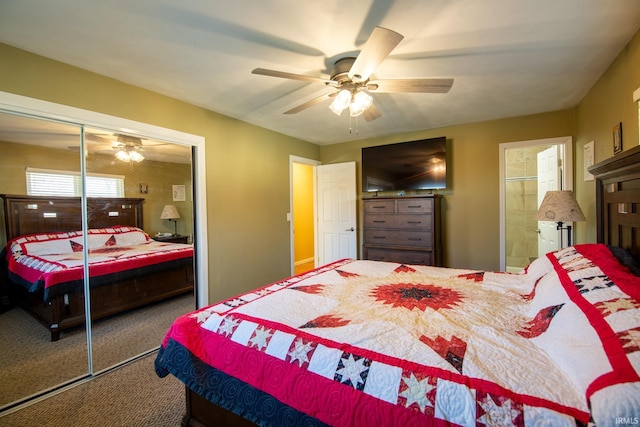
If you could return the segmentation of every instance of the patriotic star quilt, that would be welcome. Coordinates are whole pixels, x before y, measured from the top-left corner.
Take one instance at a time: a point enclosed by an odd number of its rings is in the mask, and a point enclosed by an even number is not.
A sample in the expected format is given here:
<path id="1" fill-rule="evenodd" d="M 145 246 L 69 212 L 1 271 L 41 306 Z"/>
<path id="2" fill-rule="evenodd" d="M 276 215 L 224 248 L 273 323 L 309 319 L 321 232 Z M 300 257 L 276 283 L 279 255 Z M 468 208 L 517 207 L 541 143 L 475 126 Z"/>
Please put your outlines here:
<path id="1" fill-rule="evenodd" d="M 605 245 L 579 245 L 548 254 L 517 274 L 418 266 L 370 261 L 342 260 L 179 317 L 166 335 L 155 363 L 158 376 L 174 375 L 208 399 L 261 425 L 279 424 L 269 413 L 283 413 L 326 425 L 347 426 L 434 425 L 486 426 L 581 425 L 613 425 L 640 415 L 640 278 L 621 265 Z M 230 380 L 234 383 L 220 394 L 220 385 Z M 241 395 L 233 394 L 239 389 L 250 390 Z"/>
<path id="2" fill-rule="evenodd" d="M 58 295 L 81 290 L 84 276 L 84 248 L 85 240 L 82 231 L 34 234 L 17 237 L 8 242 L 5 257 L 9 276 L 14 283 L 24 287 L 31 292 L 43 291 L 44 303 Z M 154 271 L 160 271 L 191 262 L 193 255 L 192 245 L 158 242 L 153 240 L 142 230 L 136 227 L 122 226 L 88 230 L 87 236 L 89 273 L 92 279 L 92 286 L 113 283 L 112 275 L 118 274 L 120 279 L 127 277 L 141 277 Z"/>

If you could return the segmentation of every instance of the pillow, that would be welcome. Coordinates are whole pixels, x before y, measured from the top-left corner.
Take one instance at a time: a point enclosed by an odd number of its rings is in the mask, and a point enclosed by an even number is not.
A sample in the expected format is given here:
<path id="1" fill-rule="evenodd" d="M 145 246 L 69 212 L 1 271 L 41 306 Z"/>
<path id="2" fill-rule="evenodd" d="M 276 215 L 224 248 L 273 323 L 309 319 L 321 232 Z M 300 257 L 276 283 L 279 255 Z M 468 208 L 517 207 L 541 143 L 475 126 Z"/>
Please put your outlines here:
<path id="1" fill-rule="evenodd" d="M 151 238 L 143 231 L 138 229 L 138 231 L 133 231 L 114 234 L 116 246 L 130 246 L 144 244 L 148 242 Z"/>
<path id="2" fill-rule="evenodd" d="M 90 229 L 87 238 L 89 246 L 89 250 L 94 250 L 109 246 L 133 246 L 147 243 L 152 239 L 142 230 L 136 227 L 121 226 L 119 227 L 97 229 Z"/>
<path id="3" fill-rule="evenodd" d="M 22 253 L 25 255 L 46 255 L 59 254 L 72 253 L 73 251 L 71 244 L 71 239 L 65 235 L 63 238 L 52 239 L 43 241 L 36 241 L 26 242 L 21 245 Z"/>

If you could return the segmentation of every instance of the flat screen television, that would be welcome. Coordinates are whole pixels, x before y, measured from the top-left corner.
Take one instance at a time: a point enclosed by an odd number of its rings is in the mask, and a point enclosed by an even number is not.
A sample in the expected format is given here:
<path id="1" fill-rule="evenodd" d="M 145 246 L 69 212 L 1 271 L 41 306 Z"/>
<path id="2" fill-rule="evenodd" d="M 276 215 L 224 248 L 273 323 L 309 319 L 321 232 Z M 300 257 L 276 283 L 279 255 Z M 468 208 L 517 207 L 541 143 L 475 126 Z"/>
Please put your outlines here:
<path id="1" fill-rule="evenodd" d="M 363 192 L 446 189 L 446 137 L 435 138 L 362 148 L 362 186 Z"/>

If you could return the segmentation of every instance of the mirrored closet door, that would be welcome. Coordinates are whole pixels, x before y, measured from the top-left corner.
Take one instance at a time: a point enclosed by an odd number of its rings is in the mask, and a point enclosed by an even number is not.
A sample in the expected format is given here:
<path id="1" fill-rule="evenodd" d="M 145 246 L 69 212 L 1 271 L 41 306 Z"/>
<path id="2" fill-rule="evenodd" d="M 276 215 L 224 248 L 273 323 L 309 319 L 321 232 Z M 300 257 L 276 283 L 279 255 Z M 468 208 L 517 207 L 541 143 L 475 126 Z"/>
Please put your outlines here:
<path id="1" fill-rule="evenodd" d="M 193 288 L 193 257 L 189 260 L 190 266 L 185 266 L 186 260 L 168 260 L 178 265 L 169 268 L 165 262 L 159 265 L 142 262 L 148 255 L 141 250 L 160 251 L 166 249 L 172 252 L 175 245 L 192 245 L 194 231 L 192 186 L 192 164 L 190 147 L 150 138 L 87 127 L 85 131 L 85 157 L 89 224 L 100 221 L 100 217 L 112 215 L 108 222 L 135 227 L 139 230 L 113 234 L 110 229 L 103 232 L 94 228 L 89 236 L 96 241 L 93 251 L 117 262 L 105 262 L 101 276 L 88 278 L 92 289 L 90 305 L 92 313 L 91 333 L 92 367 L 95 373 L 157 348 L 173 319 L 195 308 Z M 128 250 L 148 238 L 152 239 L 151 248 L 136 249 L 136 253 L 130 254 Z M 113 203 L 94 205 L 95 199 L 107 200 L 115 196 Z M 121 258 L 128 265 L 124 271 L 118 262 Z"/>
<path id="2" fill-rule="evenodd" d="M 87 337 L 84 319 L 84 300 L 80 301 L 80 307 L 70 305 L 68 296 L 84 288 L 84 270 L 77 271 L 70 288 L 65 289 L 66 295 L 57 300 L 62 303 L 61 309 L 81 313 L 77 324 L 67 330 L 61 340 L 55 331 L 59 320 L 57 308 L 40 277 L 7 271 L 9 258 L 25 257 L 27 263 L 35 263 L 56 252 L 54 246 L 62 242 L 54 237 L 46 241 L 47 230 L 78 231 L 82 229 L 82 211 L 79 197 L 73 201 L 61 212 L 56 199 L 47 197 L 48 189 L 53 183 L 42 173 L 54 169 L 67 171 L 72 189 L 74 176 L 78 186 L 82 184 L 77 180 L 81 171 L 81 150 L 82 130 L 80 126 L 0 112 L 0 192 L 3 203 L 0 239 L 3 250 L 1 286 L 2 290 L 2 313 L 0 319 L 0 408 L 7 407 L 13 403 L 57 388 L 89 374 Z M 25 239 L 16 243 L 11 249 L 6 243 L 17 236 L 40 236 L 36 239 Z M 72 252 L 73 262 L 82 266 L 85 255 L 81 252 Z M 36 268 L 45 271 L 56 263 L 50 258 L 48 267 L 43 260 Z"/>
<path id="3" fill-rule="evenodd" d="M 34 280 L 34 273 L 23 267 L 10 267 L 4 262 L 1 277 L 3 303 L 0 327 L 0 412 L 78 380 L 104 371 L 157 348 L 172 321 L 177 317 L 195 308 L 194 239 L 195 234 L 192 159 L 192 147 L 104 129 L 53 121 L 38 117 L 0 112 L 0 194 L 4 195 L 0 239 L 3 249 L 13 237 L 30 235 L 13 253 L 12 257 L 33 258 L 32 263 L 42 270 L 55 270 L 60 265 L 75 267 L 75 272 Z M 152 265 L 139 247 L 139 242 L 170 254 L 160 265 Z"/>

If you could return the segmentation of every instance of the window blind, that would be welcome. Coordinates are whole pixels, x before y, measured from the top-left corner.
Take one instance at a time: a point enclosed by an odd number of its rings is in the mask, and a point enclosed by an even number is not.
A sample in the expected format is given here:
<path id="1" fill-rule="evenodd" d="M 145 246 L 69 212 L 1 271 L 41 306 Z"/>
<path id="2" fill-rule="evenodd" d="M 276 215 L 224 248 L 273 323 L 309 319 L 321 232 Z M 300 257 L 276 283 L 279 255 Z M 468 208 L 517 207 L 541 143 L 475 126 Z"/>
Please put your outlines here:
<path id="1" fill-rule="evenodd" d="M 40 196 L 73 196 L 80 197 L 82 194 L 82 180 L 79 172 L 27 168 L 26 172 L 27 190 L 27 195 Z M 86 191 L 87 197 L 124 197 L 124 176 L 119 175 L 97 174 L 87 174 L 86 179 Z"/>

